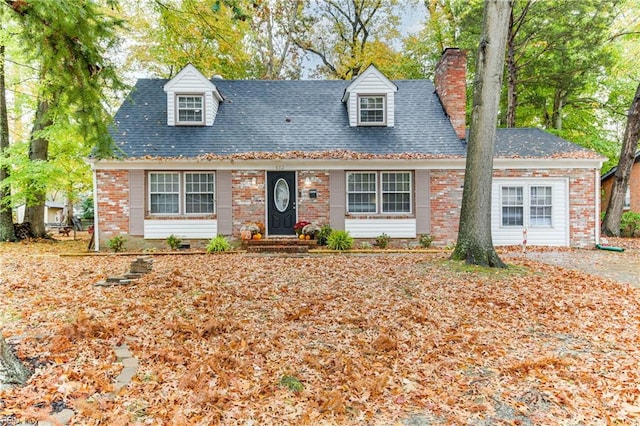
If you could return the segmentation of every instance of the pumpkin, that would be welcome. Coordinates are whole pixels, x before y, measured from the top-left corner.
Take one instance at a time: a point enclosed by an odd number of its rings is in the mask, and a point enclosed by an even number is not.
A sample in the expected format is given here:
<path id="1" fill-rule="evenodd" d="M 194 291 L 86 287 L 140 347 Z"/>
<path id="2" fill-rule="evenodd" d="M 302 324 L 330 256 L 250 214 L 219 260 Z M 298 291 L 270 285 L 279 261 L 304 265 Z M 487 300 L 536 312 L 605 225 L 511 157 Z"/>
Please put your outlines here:
<path id="1" fill-rule="evenodd" d="M 257 234 L 253 235 L 253 239 L 256 240 L 260 240 L 262 237 L 263 236 L 259 233 L 255 233 Z"/>
<path id="2" fill-rule="evenodd" d="M 251 231 L 247 230 L 242 230 L 241 233 L 241 239 L 244 240 L 248 240 L 252 239 L 252 236 Z"/>
<path id="3" fill-rule="evenodd" d="M 307 234 L 305 237 L 305 240 L 310 240 L 311 238 L 311 236 Z"/>
<path id="4" fill-rule="evenodd" d="M 304 240 L 305 239 L 305 235 L 304 234 L 300 234 L 298 238 L 301 240 Z"/>

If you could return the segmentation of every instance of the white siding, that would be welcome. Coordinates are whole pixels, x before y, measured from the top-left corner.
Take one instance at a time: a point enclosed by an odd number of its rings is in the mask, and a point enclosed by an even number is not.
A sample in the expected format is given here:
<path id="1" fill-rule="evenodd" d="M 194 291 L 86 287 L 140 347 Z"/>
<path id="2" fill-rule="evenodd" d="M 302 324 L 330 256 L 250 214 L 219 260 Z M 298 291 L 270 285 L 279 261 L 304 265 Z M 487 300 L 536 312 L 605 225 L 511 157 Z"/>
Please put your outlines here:
<path id="1" fill-rule="evenodd" d="M 214 123 L 219 104 L 218 98 L 213 94 L 218 91 L 215 86 L 209 81 L 194 67 L 190 65 L 185 68 L 169 82 L 165 86 L 165 90 L 167 94 L 167 124 L 170 126 L 176 126 L 176 109 L 175 100 L 176 94 L 204 94 L 205 125 L 210 126 Z"/>
<path id="2" fill-rule="evenodd" d="M 167 122 L 168 126 L 175 126 L 175 92 L 171 91 L 172 92 L 167 92 Z"/>
<path id="3" fill-rule="evenodd" d="M 412 218 L 408 219 L 345 219 L 345 228 L 354 238 L 374 238 L 384 233 L 393 238 L 416 238 L 416 220 Z"/>
<path id="4" fill-rule="evenodd" d="M 172 235 L 180 238 L 191 239 L 209 239 L 217 236 L 217 219 L 212 219 L 206 220 L 202 219 L 182 220 L 144 220 L 144 239 L 164 239 Z"/>
<path id="5" fill-rule="evenodd" d="M 396 86 L 374 67 L 370 66 L 359 76 L 350 85 L 347 89 L 348 95 L 346 100 L 350 126 L 355 128 L 358 124 L 358 95 L 386 95 L 386 127 L 393 127 L 395 123 L 394 117 L 395 113 L 394 95 L 397 90 Z"/>
<path id="6" fill-rule="evenodd" d="M 394 127 L 395 123 L 395 104 L 394 99 L 395 93 L 393 92 L 388 92 L 386 101 L 387 115 L 386 119 L 387 121 L 387 127 Z"/>
<path id="7" fill-rule="evenodd" d="M 560 246 L 569 246 L 569 224 L 568 179 L 540 179 L 494 178 L 492 186 L 492 237 L 495 245 L 518 245 L 523 243 L 523 229 L 527 228 L 527 245 Z M 524 227 L 509 226 L 505 227 L 501 225 L 501 186 L 523 186 L 525 198 L 525 219 Z M 552 226 L 528 226 L 528 194 L 530 186 L 552 186 Z"/>

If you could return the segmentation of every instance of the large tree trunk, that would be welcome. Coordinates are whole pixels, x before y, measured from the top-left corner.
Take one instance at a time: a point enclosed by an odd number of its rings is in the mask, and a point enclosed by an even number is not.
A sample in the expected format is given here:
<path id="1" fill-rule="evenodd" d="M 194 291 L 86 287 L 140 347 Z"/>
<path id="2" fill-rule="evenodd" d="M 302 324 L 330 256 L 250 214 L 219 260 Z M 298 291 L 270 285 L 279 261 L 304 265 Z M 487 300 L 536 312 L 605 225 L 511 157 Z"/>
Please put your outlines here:
<path id="1" fill-rule="evenodd" d="M 10 193 L 10 188 L 2 188 L 2 182 L 9 177 L 9 167 L 0 167 L 0 241 L 16 241 L 13 223 L 12 207 L 8 200 Z M 5 151 L 9 148 L 9 140 L 8 117 L 6 101 L 5 70 L 5 46 L 0 44 L 0 155 L 3 155 Z"/>
<path id="2" fill-rule="evenodd" d="M 46 129 L 51 123 L 47 116 L 49 112 L 49 103 L 44 100 L 40 100 L 37 108 L 34 125 L 31 135 L 30 142 L 29 157 L 30 161 L 48 161 L 48 139 L 41 134 L 42 130 Z M 45 226 L 45 220 L 44 216 L 45 212 L 46 193 L 46 189 L 37 188 L 33 188 L 34 200 L 30 203 L 28 203 L 25 212 L 25 221 L 30 222 L 32 232 L 36 238 L 42 238 L 47 237 Z"/>
<path id="3" fill-rule="evenodd" d="M 14 355 L 1 333 L 0 334 L 0 390 L 11 386 L 24 384 L 30 375 L 29 371 L 27 369 Z"/>
<path id="4" fill-rule="evenodd" d="M 510 14 L 509 25 L 509 32 L 507 40 L 507 73 L 508 77 L 507 86 L 507 102 L 506 123 L 506 127 L 510 128 L 515 127 L 516 119 L 517 95 L 516 85 L 517 79 L 517 69 L 515 61 L 515 43 L 516 31 L 514 24 L 513 9 Z"/>
<path id="5" fill-rule="evenodd" d="M 622 148 L 617 169 L 615 173 L 610 198 L 603 222 L 602 231 L 606 236 L 620 236 L 620 225 L 628 183 L 635 159 L 635 155 L 637 148 L 640 135 L 640 84 L 639 84 L 629 110 Z"/>
<path id="6" fill-rule="evenodd" d="M 506 267 L 497 254 L 493 246 L 491 231 L 491 190 L 496 127 L 503 76 L 504 59 L 509 19 L 514 2 L 501 0 L 485 0 L 483 26 L 477 59 L 474 86 L 473 105 L 467 152 L 466 165 L 458 239 L 452 258 L 458 260 L 466 259 L 467 263 L 495 267 Z"/>

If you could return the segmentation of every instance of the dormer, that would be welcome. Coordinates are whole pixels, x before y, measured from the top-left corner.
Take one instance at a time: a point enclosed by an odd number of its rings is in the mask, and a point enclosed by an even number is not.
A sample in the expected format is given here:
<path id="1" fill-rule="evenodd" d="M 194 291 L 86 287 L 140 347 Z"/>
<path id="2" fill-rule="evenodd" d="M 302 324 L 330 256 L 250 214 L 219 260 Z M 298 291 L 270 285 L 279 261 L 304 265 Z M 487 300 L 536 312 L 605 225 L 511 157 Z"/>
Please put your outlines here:
<path id="1" fill-rule="evenodd" d="M 351 83 L 345 90 L 342 100 L 342 102 L 346 104 L 349 117 L 349 123 L 351 127 L 364 126 L 373 126 L 394 127 L 394 97 L 395 93 L 398 89 L 396 85 L 392 82 L 373 65 L 370 65 L 367 69 L 351 82 Z"/>
<path id="2" fill-rule="evenodd" d="M 213 126 L 219 105 L 223 99 L 214 84 L 203 76 L 193 65 L 188 64 L 173 78 L 164 85 L 164 90 L 167 94 L 167 125 L 172 126 Z"/>

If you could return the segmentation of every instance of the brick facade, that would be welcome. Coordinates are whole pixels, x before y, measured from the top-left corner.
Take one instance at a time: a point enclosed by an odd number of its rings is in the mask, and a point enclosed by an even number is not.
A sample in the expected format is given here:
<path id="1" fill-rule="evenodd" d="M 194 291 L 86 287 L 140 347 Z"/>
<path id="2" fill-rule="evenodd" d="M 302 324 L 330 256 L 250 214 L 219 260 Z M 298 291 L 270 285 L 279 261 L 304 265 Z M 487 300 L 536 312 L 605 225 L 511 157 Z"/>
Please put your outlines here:
<path id="1" fill-rule="evenodd" d="M 266 177 L 264 171 L 232 171 L 232 197 L 233 237 L 239 238 L 241 227 L 248 222 L 260 223 L 264 223 L 266 212 L 265 181 Z"/>
<path id="2" fill-rule="evenodd" d="M 322 225 L 329 223 L 329 210 L 330 206 L 329 199 L 330 192 L 329 185 L 329 171 L 300 171 L 298 174 L 298 191 L 297 210 L 298 220 L 302 220 Z M 310 198 L 310 190 L 316 190 L 316 198 Z"/>
<path id="3" fill-rule="evenodd" d="M 434 80 L 436 91 L 441 101 L 455 131 L 457 135 L 460 139 L 464 139 L 466 132 L 466 52 L 459 49 L 447 48 L 436 66 Z"/>
<path id="4" fill-rule="evenodd" d="M 569 207 L 570 245 L 574 247 L 585 247 L 594 246 L 596 237 L 594 233 L 597 228 L 596 218 L 598 214 L 596 210 L 596 185 L 594 169 L 545 169 L 534 170 L 508 169 L 506 170 L 496 170 L 493 175 L 496 178 L 551 178 L 555 177 L 564 178 L 569 177 Z M 464 179 L 464 170 L 432 170 L 431 175 L 431 234 L 434 238 L 434 243 L 441 245 L 455 243 L 457 238 Z"/>
<path id="5" fill-rule="evenodd" d="M 97 219 L 98 221 L 97 225 L 100 232 L 100 237 L 105 241 L 115 236 L 122 235 L 127 235 L 129 232 L 129 214 L 130 210 L 129 199 L 129 172 L 126 170 L 98 170 L 96 173 L 97 194 L 96 195 L 98 211 Z"/>
<path id="6" fill-rule="evenodd" d="M 544 169 L 536 170 L 509 169 L 495 171 L 494 177 L 527 178 L 569 178 L 569 211 L 570 245 L 577 247 L 591 246 L 595 243 L 596 215 L 596 190 L 595 169 Z M 430 171 L 430 233 L 434 238 L 434 244 L 441 246 L 456 243 L 464 178 L 464 170 L 435 169 Z M 126 235 L 129 231 L 129 172 L 124 170 L 98 170 L 96 174 L 97 184 L 98 223 L 101 241 L 106 241 L 116 235 Z M 248 222 L 266 222 L 266 171 L 232 171 L 232 192 L 233 238 L 239 238 L 242 225 Z M 297 219 L 322 224 L 329 223 L 330 199 L 329 172 L 325 170 L 297 171 Z M 316 190 L 316 198 L 310 198 L 310 190 Z"/>
<path id="7" fill-rule="evenodd" d="M 631 174 L 629 179 L 628 186 L 630 193 L 630 205 L 628 209 L 633 212 L 640 212 L 640 162 L 638 162 L 640 158 L 637 158 L 632 168 Z M 611 194 L 612 185 L 615 178 L 612 174 L 608 178 L 602 181 L 601 212 L 606 212 Z"/>

